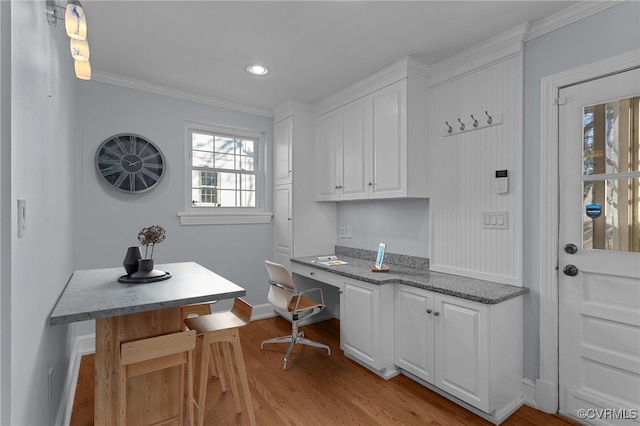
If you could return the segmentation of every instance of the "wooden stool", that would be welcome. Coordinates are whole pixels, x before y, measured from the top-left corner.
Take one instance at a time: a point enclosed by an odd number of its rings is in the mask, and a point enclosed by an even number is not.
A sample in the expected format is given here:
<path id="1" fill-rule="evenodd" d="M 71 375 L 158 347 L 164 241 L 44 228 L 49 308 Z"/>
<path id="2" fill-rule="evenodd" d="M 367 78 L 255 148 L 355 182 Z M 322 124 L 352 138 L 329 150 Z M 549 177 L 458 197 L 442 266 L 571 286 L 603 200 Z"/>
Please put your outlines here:
<path id="1" fill-rule="evenodd" d="M 215 300 L 207 303 L 199 303 L 181 306 L 181 318 L 183 331 L 188 331 L 189 329 L 183 321 L 189 317 L 207 315 L 212 313 L 211 306 L 219 301 Z M 211 357 L 209 363 L 210 377 L 219 376 L 221 387 L 223 392 L 227 391 L 226 383 L 224 374 L 221 368 L 222 364 L 217 350 L 212 350 L 207 352 L 207 356 Z M 200 352 L 198 349 L 196 352 Z"/>
<path id="2" fill-rule="evenodd" d="M 127 379 L 133 377 L 173 367 L 180 366 L 179 393 L 179 410 L 178 414 L 162 421 L 152 423 L 156 425 L 173 423 L 177 420 L 180 425 L 186 424 L 193 425 L 193 360 L 192 356 L 196 343 L 196 331 L 180 332 L 128 342 L 120 343 L 119 393 L 118 408 L 118 424 L 122 426 L 127 425 Z M 185 424 L 185 416 L 184 409 L 187 405 L 187 421 Z M 186 390 L 187 394 L 185 403 L 185 376 L 187 380 Z M 187 370 L 185 374 L 185 366 Z"/>
<path id="3" fill-rule="evenodd" d="M 211 357 L 206 355 L 203 351 L 215 351 L 215 343 L 224 342 L 223 349 L 237 413 L 242 412 L 239 398 L 231 355 L 229 351 L 229 344 L 232 349 L 245 403 L 248 413 L 250 424 L 255 425 L 255 420 L 239 335 L 239 327 L 244 326 L 250 322 L 253 307 L 240 298 L 236 298 L 230 311 L 217 313 L 184 319 L 184 323 L 191 330 L 195 330 L 202 339 L 202 352 L 200 356 L 201 361 L 200 370 L 199 391 L 197 396 L 198 418 L 198 426 L 204 426 L 204 418 L 206 395 L 207 379 L 206 375 L 208 370 Z"/>

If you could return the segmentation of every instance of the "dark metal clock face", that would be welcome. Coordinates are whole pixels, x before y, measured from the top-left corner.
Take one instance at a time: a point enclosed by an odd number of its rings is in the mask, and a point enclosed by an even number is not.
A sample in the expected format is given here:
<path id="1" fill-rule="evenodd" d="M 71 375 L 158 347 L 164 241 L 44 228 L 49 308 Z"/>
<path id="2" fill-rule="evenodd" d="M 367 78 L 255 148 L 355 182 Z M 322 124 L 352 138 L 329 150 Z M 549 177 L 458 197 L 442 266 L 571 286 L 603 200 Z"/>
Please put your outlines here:
<path id="1" fill-rule="evenodd" d="M 158 183 L 164 174 L 165 166 L 164 158 L 157 146 L 147 139 L 135 134 L 127 133 L 115 135 L 102 142 L 96 151 L 95 162 L 98 173 L 108 184 L 119 190 L 130 193 L 138 193 L 150 190 Z"/>

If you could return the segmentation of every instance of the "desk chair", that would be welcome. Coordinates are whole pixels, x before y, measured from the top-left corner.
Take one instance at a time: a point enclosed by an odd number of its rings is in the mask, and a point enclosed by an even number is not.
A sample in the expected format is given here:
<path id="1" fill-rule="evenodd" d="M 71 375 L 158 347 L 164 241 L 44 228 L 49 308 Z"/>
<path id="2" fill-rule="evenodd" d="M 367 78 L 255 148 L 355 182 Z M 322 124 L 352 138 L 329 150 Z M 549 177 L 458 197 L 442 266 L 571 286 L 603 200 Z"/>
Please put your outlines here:
<path id="1" fill-rule="evenodd" d="M 331 352 L 330 346 L 304 338 L 304 332 L 298 332 L 298 321 L 306 319 L 322 311 L 325 307 L 322 290 L 319 288 L 314 288 L 302 291 L 297 291 L 292 278 L 289 272 L 285 266 L 265 260 L 265 264 L 269 277 L 269 281 L 270 287 L 268 295 L 268 302 L 282 315 L 291 321 L 292 325 L 292 331 L 291 335 L 265 340 L 261 342 L 261 350 L 267 343 L 290 343 L 289 347 L 284 358 L 283 368 L 286 369 L 288 358 L 295 344 L 299 343 L 311 346 L 327 349 L 329 356 Z M 303 294 L 316 291 L 320 293 L 321 302 L 319 303 L 305 296 Z"/>
<path id="2" fill-rule="evenodd" d="M 202 341 L 200 358 L 201 362 L 199 369 L 199 391 L 197 396 L 198 420 L 198 426 L 204 426 L 204 418 L 207 382 L 207 374 L 212 357 L 206 356 L 205 351 L 216 351 L 215 345 L 223 341 L 224 355 L 237 413 L 241 413 L 241 409 L 232 360 L 228 344 L 232 348 L 238 375 L 248 413 L 249 421 L 252 426 L 256 424 L 242 351 L 239 335 L 239 327 L 245 326 L 250 322 L 252 313 L 252 306 L 240 298 L 236 298 L 231 311 L 213 313 L 184 319 L 184 323 L 189 329 L 197 332 Z"/>
<path id="3" fill-rule="evenodd" d="M 179 392 L 179 414 L 160 422 L 153 423 L 152 425 L 173 424 L 177 421 L 180 426 L 186 424 L 193 426 L 193 383 L 192 356 L 196 343 L 196 331 L 174 333 L 133 341 L 120 343 L 119 399 L 118 404 L 118 424 L 122 426 L 127 425 L 127 379 L 133 377 L 173 367 L 180 366 Z M 187 408 L 186 423 L 184 410 L 185 404 Z M 186 388 L 186 402 L 185 399 L 185 376 L 187 381 Z"/>

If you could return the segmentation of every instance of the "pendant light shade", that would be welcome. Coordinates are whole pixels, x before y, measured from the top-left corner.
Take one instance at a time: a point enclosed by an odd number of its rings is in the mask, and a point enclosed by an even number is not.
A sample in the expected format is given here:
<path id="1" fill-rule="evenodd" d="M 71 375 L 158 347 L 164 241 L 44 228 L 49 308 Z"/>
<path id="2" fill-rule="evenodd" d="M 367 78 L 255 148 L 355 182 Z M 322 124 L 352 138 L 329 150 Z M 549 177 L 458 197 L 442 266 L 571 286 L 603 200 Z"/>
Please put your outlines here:
<path id="1" fill-rule="evenodd" d="M 91 66 L 89 61 L 83 61 L 75 60 L 74 65 L 76 77 L 83 80 L 91 80 Z"/>
<path id="2" fill-rule="evenodd" d="M 65 15 L 65 25 L 67 34 L 71 39 L 85 40 L 87 35 L 87 26 L 86 19 L 83 8 L 78 0 L 68 0 Z"/>
<path id="3" fill-rule="evenodd" d="M 88 61 L 90 56 L 89 44 L 87 40 L 70 39 L 70 46 L 71 54 L 74 60 L 81 61 Z"/>

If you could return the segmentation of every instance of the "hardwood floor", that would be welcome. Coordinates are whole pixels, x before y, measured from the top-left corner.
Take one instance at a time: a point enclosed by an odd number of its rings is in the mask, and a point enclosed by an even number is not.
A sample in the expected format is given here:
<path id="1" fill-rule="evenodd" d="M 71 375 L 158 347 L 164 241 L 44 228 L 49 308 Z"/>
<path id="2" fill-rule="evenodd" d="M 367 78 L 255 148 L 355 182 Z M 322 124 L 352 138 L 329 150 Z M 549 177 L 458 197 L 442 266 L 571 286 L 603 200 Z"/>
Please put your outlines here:
<path id="1" fill-rule="evenodd" d="M 326 350 L 297 345 L 288 361 L 288 370 L 282 370 L 282 362 L 287 346 L 283 344 L 266 345 L 264 350 L 260 351 L 260 342 L 265 339 L 289 334 L 291 325 L 282 318 L 276 317 L 252 322 L 241 330 L 241 341 L 252 394 L 254 410 L 258 425 L 481 425 L 492 424 L 402 375 L 389 380 L 384 380 L 343 355 L 339 345 L 339 320 L 331 320 L 303 327 L 307 338 L 331 345 L 332 353 L 328 357 Z M 70 426 L 85 426 L 93 424 L 94 355 L 86 355 L 82 360 Z M 249 423 L 246 414 L 236 414 L 231 389 L 223 395 L 218 382 L 214 377 L 209 384 L 205 425 L 244 425 Z M 523 406 L 502 424 L 510 426 L 536 426 L 541 424 L 562 426 L 579 424 L 562 417 L 548 414 Z"/>

